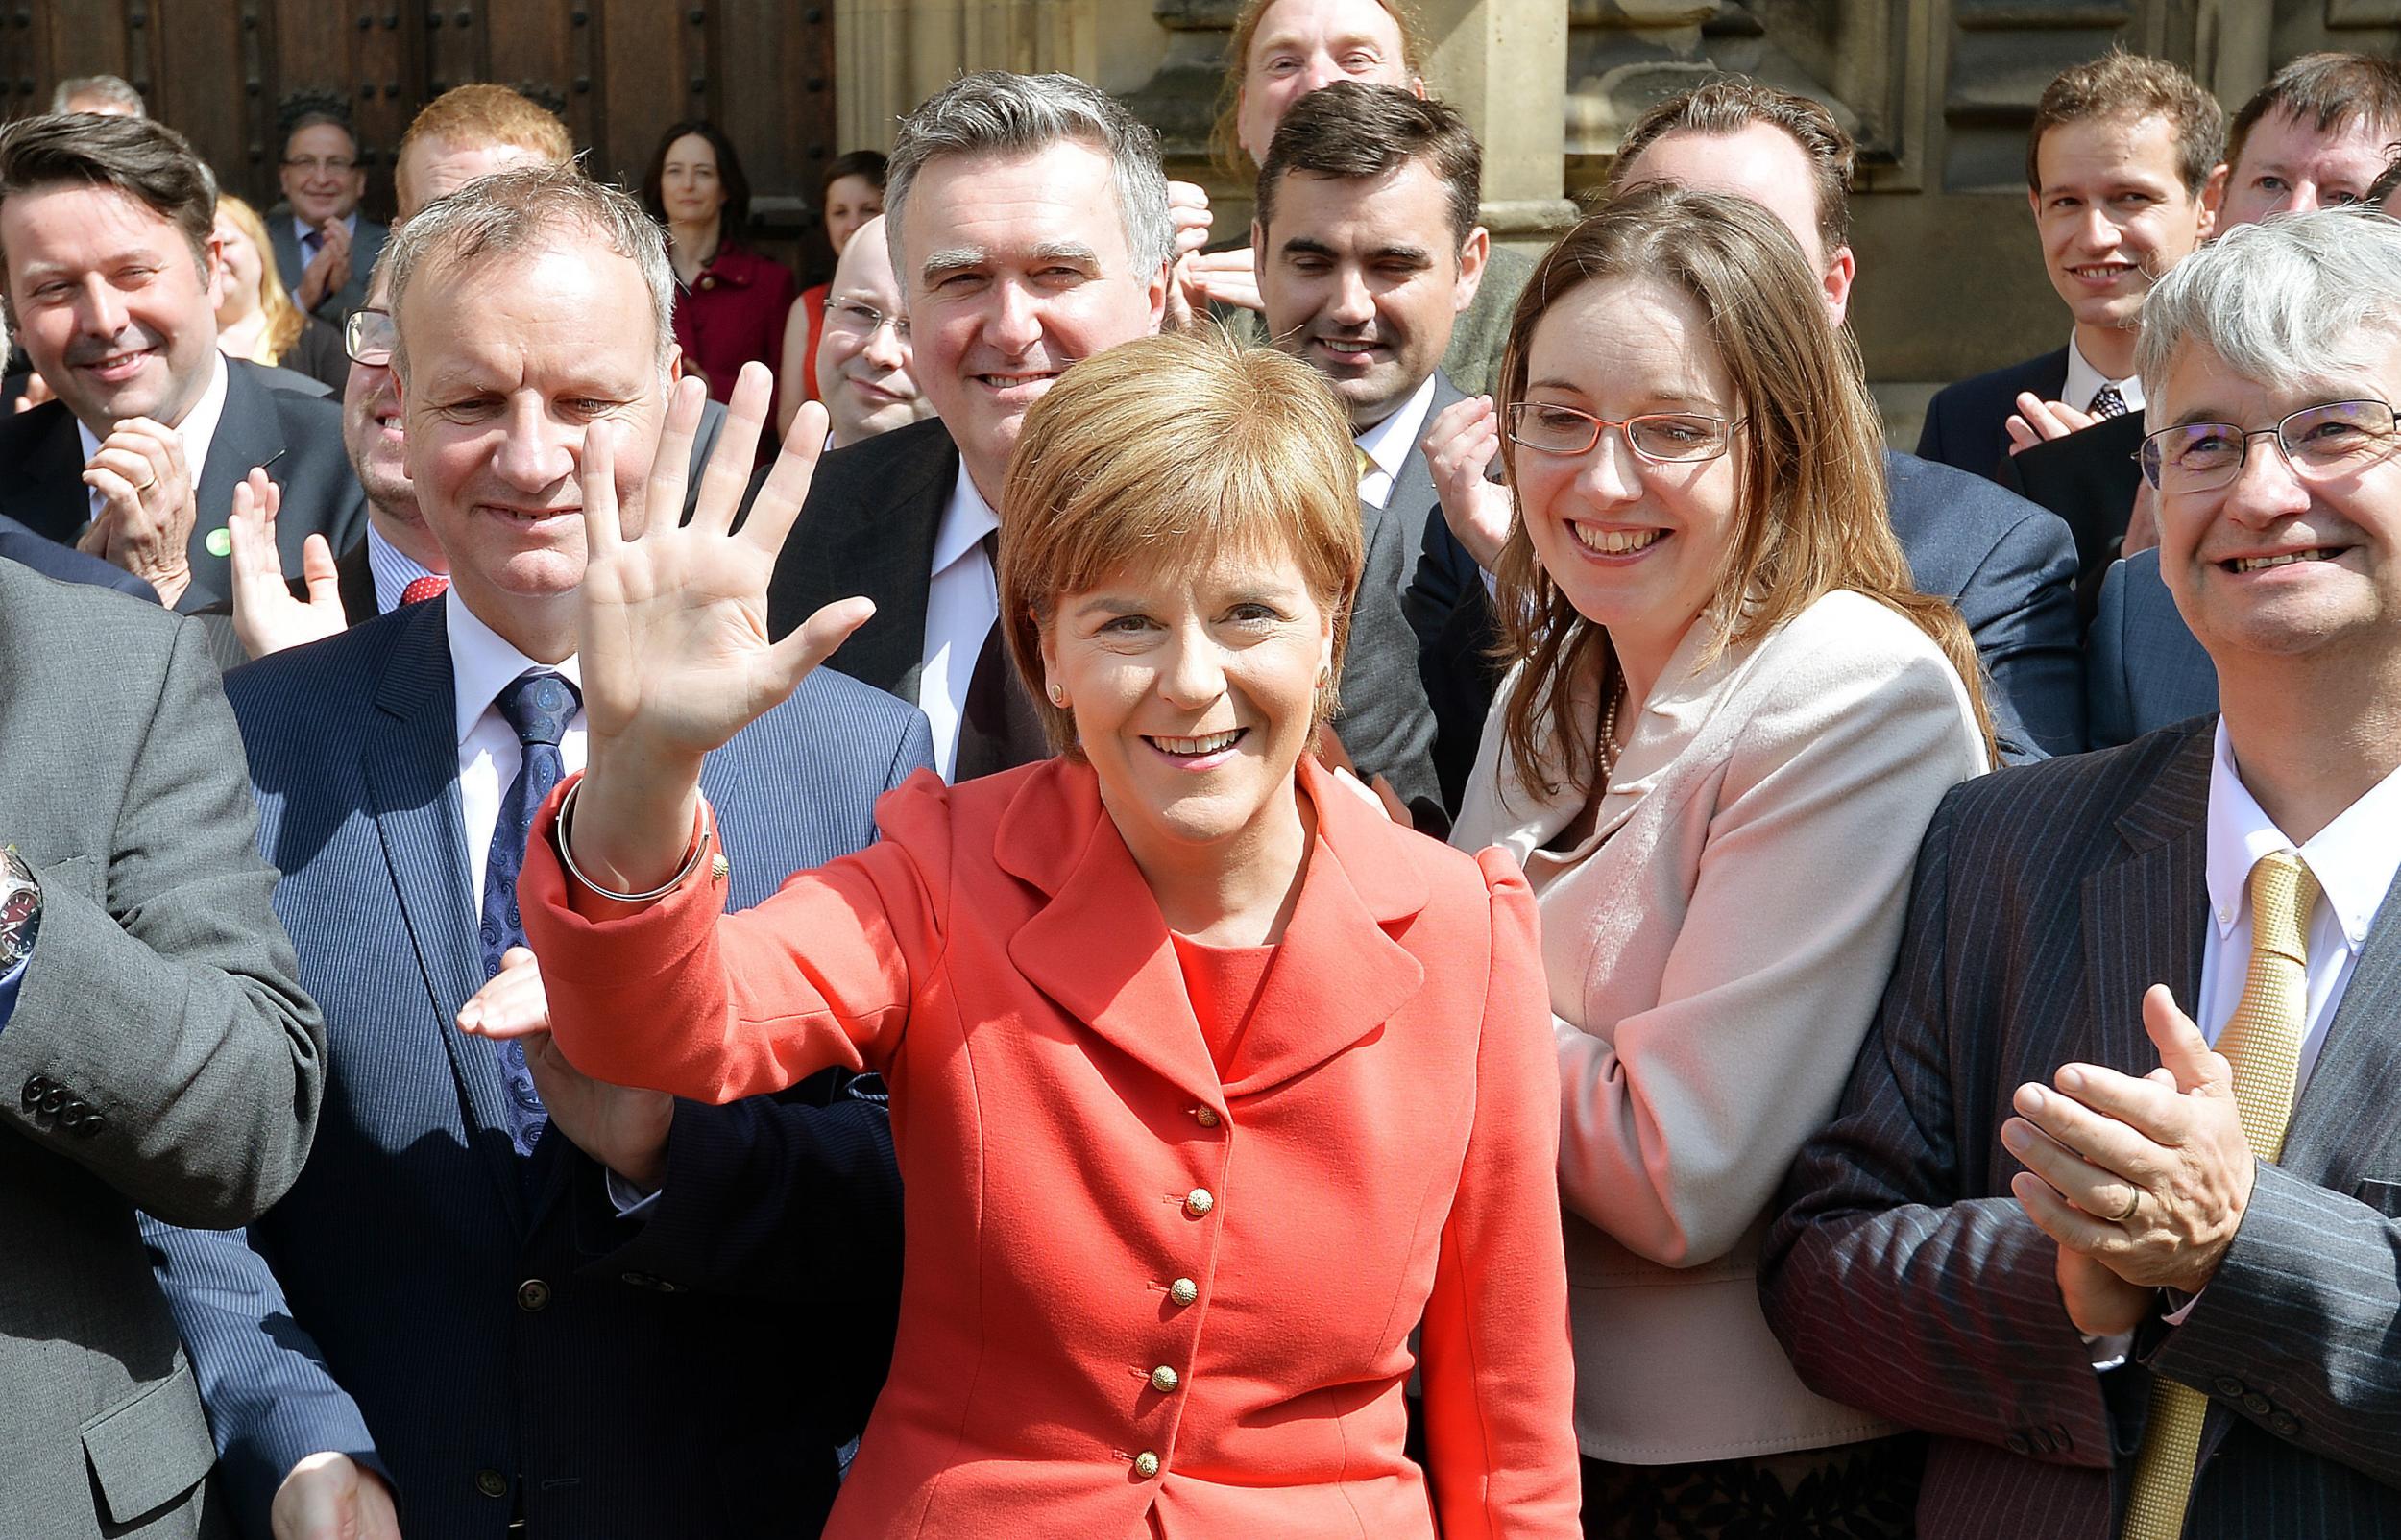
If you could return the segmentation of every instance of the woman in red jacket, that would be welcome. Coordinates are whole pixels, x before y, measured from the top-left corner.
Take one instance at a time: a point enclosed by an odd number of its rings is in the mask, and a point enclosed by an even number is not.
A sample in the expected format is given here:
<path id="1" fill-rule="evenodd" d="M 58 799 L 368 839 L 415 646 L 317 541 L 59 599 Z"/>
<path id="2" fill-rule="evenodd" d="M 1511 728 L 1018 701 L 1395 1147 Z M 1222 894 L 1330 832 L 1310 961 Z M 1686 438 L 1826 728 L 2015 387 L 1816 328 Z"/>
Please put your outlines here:
<path id="1" fill-rule="evenodd" d="M 909 1241 L 894 1365 L 827 1531 L 830 1536 L 1561 1537 L 1576 1534 L 1576 1472 L 1555 1167 L 1558 1086 L 1529 893 L 1505 855 L 1459 854 L 1395 826 L 1307 753 L 1328 712 L 1361 554 L 1353 453 L 1344 414 L 1305 365 L 1213 338 L 1155 337 L 1078 363 L 1030 413 L 1002 504 L 1000 587 L 1011 651 L 1064 752 L 1052 760 L 948 788 L 925 774 L 885 799 L 879 846 L 792 880 L 748 915 L 718 917 L 700 758 L 787 691 L 864 615 L 861 600 L 830 606 L 782 643 L 765 641 L 764 590 L 825 425 L 806 409 L 743 529 L 729 536 L 731 476 L 691 524 L 618 538 L 604 447 L 586 446 L 585 652 L 591 766 L 538 824 L 521 895 L 559 1047 L 589 1074 L 719 1101 L 784 1086 L 826 1064 L 875 1067 L 890 1082 Z M 546 1024 L 531 968 L 502 975 L 462 1021 L 500 1036 Z M 1426 1467 L 1404 1455 L 1403 1382 L 1422 1371 Z"/>

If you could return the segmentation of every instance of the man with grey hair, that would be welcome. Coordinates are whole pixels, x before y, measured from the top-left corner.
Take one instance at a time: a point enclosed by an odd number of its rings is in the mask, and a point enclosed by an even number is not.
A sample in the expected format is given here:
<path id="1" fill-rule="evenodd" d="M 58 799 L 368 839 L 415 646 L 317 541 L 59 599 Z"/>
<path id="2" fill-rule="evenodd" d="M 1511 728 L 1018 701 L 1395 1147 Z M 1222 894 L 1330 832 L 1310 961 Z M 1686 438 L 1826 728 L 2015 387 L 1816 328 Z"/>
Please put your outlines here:
<path id="1" fill-rule="evenodd" d="M 937 93 L 904 120 L 889 162 L 885 199 L 886 236 L 909 314 L 917 385 L 939 415 L 826 456 L 770 585 L 770 630 L 782 636 L 830 600 L 865 593 L 877 612 L 830 661 L 834 667 L 922 705 L 933 724 L 938 769 L 958 781 L 1047 757 L 1050 748 L 1002 644 L 993 558 L 1003 480 L 1026 412 L 1075 361 L 1160 328 L 1174 235 L 1153 137 L 1106 93 L 1066 75 L 971 74 Z"/>
<path id="2" fill-rule="evenodd" d="M 675 509 L 703 392 L 674 378 L 670 272 L 658 228 L 623 194 L 558 165 L 490 175 L 429 205 L 395 236 L 389 273 L 406 472 L 420 512 L 450 562 L 448 592 L 234 671 L 227 685 L 250 755 L 264 853 L 283 873 L 275 900 L 338 1043 L 323 1140 L 290 1193 L 242 1234 L 150 1228 L 158 1269 L 207 1404 L 238 1528 L 283 1540 L 394 1535 L 397 1495 L 412 1536 L 736 1537 L 816 1531 L 837 1488 L 836 1449 L 858 1431 L 887 1359 L 899 1267 L 899 1194 L 885 1113 L 837 1071 L 785 1096 L 709 1108 L 586 1080 L 543 1043 L 515 1052 L 453 1029 L 459 1006 L 522 947 L 514 889 L 534 810 L 587 754 L 577 658 L 587 451 L 602 439 L 624 517 Z M 871 840 L 873 800 L 930 759 L 924 721 L 903 703 L 824 671 L 736 739 L 709 792 L 736 856 L 717 876 L 731 907 L 757 903 L 791 870 L 824 863 Z M 769 381 L 759 366 L 738 387 L 725 461 L 748 470 Z M 791 1331 L 794 1303 L 828 1331 Z"/>
<path id="3" fill-rule="evenodd" d="M 63 79 L 53 91 L 50 112 L 146 117 L 146 108 L 140 92 L 128 82 L 118 76 L 101 74 Z"/>
<path id="4" fill-rule="evenodd" d="M 2401 1007 L 2401 224 L 2323 210 L 2236 230 L 2178 265 L 2146 300 L 2138 361 L 2147 397 L 2143 470 L 2158 493 L 2162 572 L 2221 679 L 2221 712 L 2101 752 L 2002 772 L 1953 790 L 1927 835 L 1898 969 L 1836 1119 L 1799 1157 L 1760 1275 L 1771 1323 L 1814 1389 L 1934 1435 L 1917 1523 L 1926 1536 L 2207 1537 L 2401 1532 L 2401 1365 L 2389 1338 L 2401 1304 L 2401 1058 L 2390 1026 Z"/>

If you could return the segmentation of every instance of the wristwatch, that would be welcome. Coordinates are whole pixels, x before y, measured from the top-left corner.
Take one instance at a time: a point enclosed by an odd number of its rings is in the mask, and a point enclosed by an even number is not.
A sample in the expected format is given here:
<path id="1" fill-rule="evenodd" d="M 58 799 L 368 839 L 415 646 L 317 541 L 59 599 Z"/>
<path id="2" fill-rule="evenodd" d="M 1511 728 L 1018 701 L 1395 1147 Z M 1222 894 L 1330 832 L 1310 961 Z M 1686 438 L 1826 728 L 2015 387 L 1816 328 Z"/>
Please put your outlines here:
<path id="1" fill-rule="evenodd" d="M 39 926 L 42 901 L 41 890 L 30 866 L 12 845 L 0 849 L 0 976 L 15 970 L 32 950 Z"/>

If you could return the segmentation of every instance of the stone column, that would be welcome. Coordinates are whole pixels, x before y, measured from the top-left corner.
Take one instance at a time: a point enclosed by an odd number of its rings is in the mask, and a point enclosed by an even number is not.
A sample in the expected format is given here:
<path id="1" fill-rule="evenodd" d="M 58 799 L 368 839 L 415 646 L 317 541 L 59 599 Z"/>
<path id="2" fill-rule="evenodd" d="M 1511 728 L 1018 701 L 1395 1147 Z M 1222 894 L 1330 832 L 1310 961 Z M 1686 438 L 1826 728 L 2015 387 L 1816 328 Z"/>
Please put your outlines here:
<path id="1" fill-rule="evenodd" d="M 1484 221 L 1497 242 L 1539 253 L 1576 217 L 1575 205 L 1564 197 L 1567 0 L 1419 0 L 1416 8 L 1428 48 L 1425 72 L 1428 90 L 1464 113 L 1483 146 Z"/>
<path id="2" fill-rule="evenodd" d="M 1145 8 L 1128 0 L 837 0 L 836 44 L 838 115 L 843 146 L 889 149 L 896 119 L 964 71 L 1000 68 L 1025 72 L 1057 71 L 1076 75 L 1115 92 L 1128 91 L 1150 77 L 1159 64 L 1166 36 Z"/>

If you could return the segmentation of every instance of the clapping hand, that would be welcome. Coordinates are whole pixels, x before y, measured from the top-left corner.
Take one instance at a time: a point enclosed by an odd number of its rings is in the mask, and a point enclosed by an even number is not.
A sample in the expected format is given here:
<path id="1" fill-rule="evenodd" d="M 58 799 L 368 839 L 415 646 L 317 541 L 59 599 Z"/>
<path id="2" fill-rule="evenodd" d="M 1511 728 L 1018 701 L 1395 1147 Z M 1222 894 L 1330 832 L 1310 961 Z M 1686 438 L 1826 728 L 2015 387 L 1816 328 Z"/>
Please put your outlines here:
<path id="1" fill-rule="evenodd" d="M 1444 518 L 1453 536 L 1486 572 L 1493 571 L 1514 518 L 1509 491 L 1486 478 L 1500 446 L 1500 420 L 1492 397 L 1478 395 L 1450 404 L 1433 418 L 1421 441 Z"/>
<path id="2" fill-rule="evenodd" d="M 303 569 L 307 598 L 294 597 L 285 577 L 275 532 L 281 493 L 263 469 L 255 469 L 234 489 L 229 521 L 233 620 L 237 638 L 251 659 L 338 634 L 347 626 L 335 559 L 323 534 L 310 533 L 303 542 Z"/>
<path id="3" fill-rule="evenodd" d="M 321 240 L 320 248 L 305 268 L 294 299 L 303 312 L 314 312 L 328 296 L 337 294 L 349 284 L 352 271 L 352 235 L 348 225 L 340 219 L 328 219 L 317 228 Z"/>
<path id="4" fill-rule="evenodd" d="M 279 1485 L 271 1502 L 270 1523 L 273 1540 L 400 1540 L 393 1497 L 379 1476 L 340 1453 L 319 1452 L 298 1461 Z"/>
<path id="5" fill-rule="evenodd" d="M 2046 401 L 2032 393 L 2021 393 L 2016 399 L 2017 410 L 2003 424 L 2010 439 L 2009 453 L 2014 455 L 2042 443 L 2063 438 L 2090 426 L 2100 419 L 2059 401 Z"/>
<path id="6" fill-rule="evenodd" d="M 828 427 L 822 405 L 804 403 L 740 528 L 735 528 L 769 401 L 773 378 L 763 364 L 744 365 L 689 524 L 678 524 L 691 449 L 706 393 L 691 380 L 677 384 L 643 499 L 648 517 L 627 520 L 618 508 L 612 466 L 625 446 L 615 423 L 600 421 L 587 430 L 580 469 L 588 559 L 581 593 L 581 670 L 589 740 L 588 770 L 572 830 L 576 864 L 596 880 L 623 891 L 646 891 L 675 872 L 693 838 L 701 758 L 793 692 L 811 671 L 874 613 L 871 602 L 858 597 L 827 605 L 780 641 L 767 633 L 767 588 L 779 555 L 806 496 Z"/>
<path id="7" fill-rule="evenodd" d="M 176 429 L 145 417 L 120 421 L 81 474 L 83 482 L 101 495 L 103 507 L 77 541 L 78 548 L 100 557 L 148 581 L 163 604 L 172 608 L 190 583 L 188 542 L 197 519 L 194 482 L 188 470 L 182 440 Z"/>
<path id="8" fill-rule="evenodd" d="M 2012 1191 L 2033 1222 L 2056 1241 L 2146 1294 L 2161 1287 L 2195 1294 L 2207 1286 L 2242 1220 L 2256 1174 L 2255 1161 L 2242 1128 L 2230 1064 L 2212 1049 L 2165 986 L 2153 986 L 2143 1001 L 2146 1029 L 2161 1055 L 2163 1067 L 2141 1078 L 2094 1065 L 2065 1065 L 2049 1086 L 2022 1085 L 2012 1101 L 2019 1114 L 2002 1126 L 2001 1141 L 2027 1167 L 2012 1179 Z M 2081 1329 L 2097 1334 L 2125 1329 L 2132 1294 L 2107 1288 L 2088 1268 L 2063 1263 L 2060 1283 Z"/>

